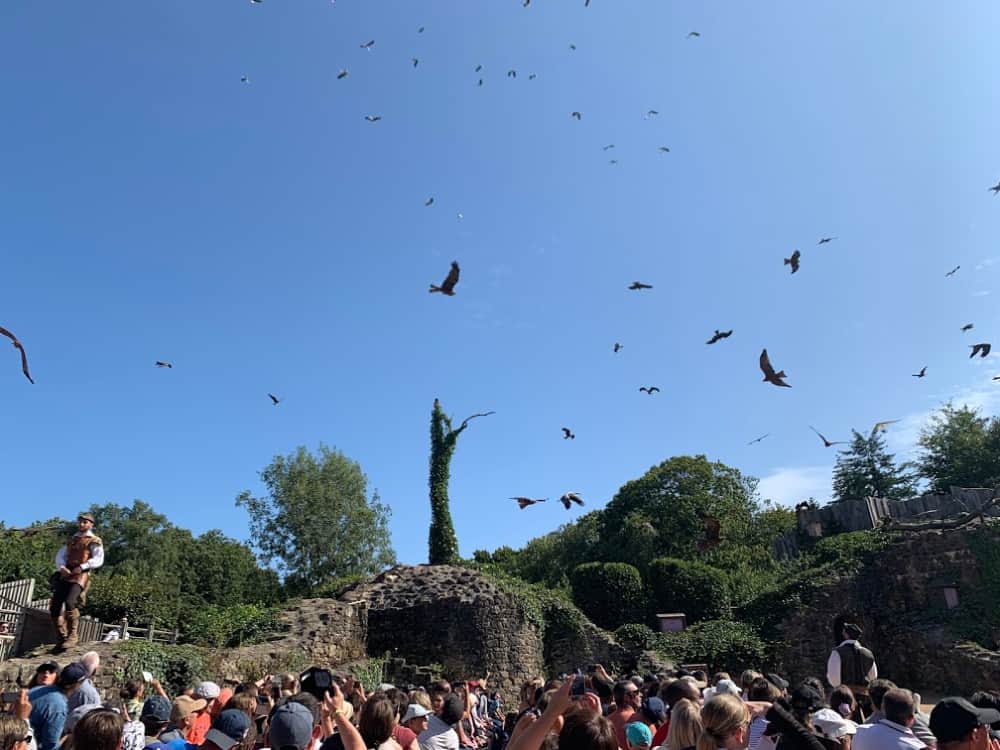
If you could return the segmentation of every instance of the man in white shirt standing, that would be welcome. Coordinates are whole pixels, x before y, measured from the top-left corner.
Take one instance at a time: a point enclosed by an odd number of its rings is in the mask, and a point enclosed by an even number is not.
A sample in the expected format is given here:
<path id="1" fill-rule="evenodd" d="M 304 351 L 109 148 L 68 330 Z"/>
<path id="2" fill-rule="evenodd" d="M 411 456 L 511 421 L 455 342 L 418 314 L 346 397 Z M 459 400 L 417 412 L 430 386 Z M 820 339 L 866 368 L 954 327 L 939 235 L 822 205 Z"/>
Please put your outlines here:
<path id="1" fill-rule="evenodd" d="M 926 747 L 925 743 L 916 737 L 911 730 L 914 721 L 916 708 L 912 693 L 907 690 L 896 688 L 885 693 L 882 702 L 882 707 L 885 717 L 874 724 L 859 726 L 852 742 L 852 750 L 922 750 Z"/>
<path id="2" fill-rule="evenodd" d="M 833 688 L 843 685 L 849 687 L 868 711 L 868 684 L 878 677 L 877 667 L 873 653 L 858 642 L 863 630 L 858 625 L 851 623 L 844 623 L 842 630 L 842 641 L 830 654 L 827 666 L 827 680 Z"/>
<path id="3" fill-rule="evenodd" d="M 91 513 L 81 513 L 77 519 L 78 529 L 59 550 L 55 559 L 56 571 L 51 578 L 52 592 L 50 603 L 50 613 L 58 635 L 57 652 L 78 644 L 77 628 L 80 614 L 79 607 L 88 587 L 90 572 L 100 567 L 105 559 L 102 540 L 93 533 L 94 517 Z"/>

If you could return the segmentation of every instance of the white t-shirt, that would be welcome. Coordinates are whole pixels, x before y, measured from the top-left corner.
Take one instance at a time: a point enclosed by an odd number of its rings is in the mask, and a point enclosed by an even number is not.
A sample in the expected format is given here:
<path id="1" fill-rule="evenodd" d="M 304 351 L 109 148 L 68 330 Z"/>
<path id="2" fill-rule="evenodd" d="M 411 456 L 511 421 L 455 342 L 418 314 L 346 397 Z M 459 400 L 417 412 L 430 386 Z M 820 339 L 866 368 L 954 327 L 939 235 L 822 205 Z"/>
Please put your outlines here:
<path id="1" fill-rule="evenodd" d="M 427 729 L 417 736 L 420 750 L 459 750 L 459 740 L 457 732 L 435 715 L 430 715 Z"/>

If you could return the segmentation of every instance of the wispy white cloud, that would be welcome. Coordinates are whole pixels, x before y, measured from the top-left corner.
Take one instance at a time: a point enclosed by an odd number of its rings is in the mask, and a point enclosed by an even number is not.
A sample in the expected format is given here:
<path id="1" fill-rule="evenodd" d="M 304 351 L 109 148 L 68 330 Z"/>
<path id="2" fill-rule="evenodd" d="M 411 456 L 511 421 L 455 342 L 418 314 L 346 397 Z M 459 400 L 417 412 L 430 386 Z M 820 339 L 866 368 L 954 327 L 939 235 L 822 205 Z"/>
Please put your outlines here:
<path id="1" fill-rule="evenodd" d="M 992 266 L 999 262 L 1000 262 L 1000 256 L 993 256 L 985 259 L 979 262 L 974 268 L 974 270 L 979 271 Z"/>
<path id="2" fill-rule="evenodd" d="M 971 296 L 976 297 L 984 297 L 990 295 L 991 292 L 988 290 L 981 290 L 973 292 Z"/>
<path id="3" fill-rule="evenodd" d="M 759 481 L 759 490 L 762 498 L 771 500 L 782 505 L 792 505 L 811 497 L 823 504 L 830 498 L 831 488 L 832 466 L 800 466 L 798 467 L 780 467 L 773 470 Z"/>

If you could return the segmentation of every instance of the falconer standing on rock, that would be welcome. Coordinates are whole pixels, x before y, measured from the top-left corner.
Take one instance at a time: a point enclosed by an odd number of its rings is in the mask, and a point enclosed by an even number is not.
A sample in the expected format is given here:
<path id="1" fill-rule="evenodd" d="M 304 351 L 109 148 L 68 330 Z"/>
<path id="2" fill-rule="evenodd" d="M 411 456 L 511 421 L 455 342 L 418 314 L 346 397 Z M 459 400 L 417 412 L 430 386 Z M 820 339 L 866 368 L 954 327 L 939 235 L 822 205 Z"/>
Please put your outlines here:
<path id="1" fill-rule="evenodd" d="M 50 614 L 55 625 L 58 636 L 56 651 L 63 651 L 78 644 L 78 625 L 81 605 L 85 602 L 85 594 L 89 584 L 90 572 L 100 567 L 105 559 L 102 540 L 93 533 L 94 517 L 91 513 L 81 513 L 77 519 L 77 530 L 60 549 L 55 558 L 56 571 L 50 579 L 53 592 L 51 599 Z"/>

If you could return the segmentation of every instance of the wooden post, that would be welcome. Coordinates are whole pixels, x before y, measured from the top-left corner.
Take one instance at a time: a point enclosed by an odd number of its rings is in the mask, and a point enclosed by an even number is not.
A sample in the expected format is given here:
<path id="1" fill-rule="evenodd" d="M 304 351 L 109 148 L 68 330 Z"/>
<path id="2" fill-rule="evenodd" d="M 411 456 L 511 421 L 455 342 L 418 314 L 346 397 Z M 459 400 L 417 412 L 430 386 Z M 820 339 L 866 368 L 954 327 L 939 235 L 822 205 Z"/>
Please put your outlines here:
<path id="1" fill-rule="evenodd" d="M 121 633 L 121 639 L 124 640 L 128 639 L 128 617 L 123 617 L 121 621 L 122 632 Z"/>
<path id="2" fill-rule="evenodd" d="M 175 627 L 173 634 L 171 643 L 174 645 L 178 644 L 179 638 L 179 627 Z"/>
<path id="3" fill-rule="evenodd" d="M 153 642 L 154 638 L 154 628 L 155 620 L 151 619 L 150 621 L 148 633 L 148 640 Z"/>

